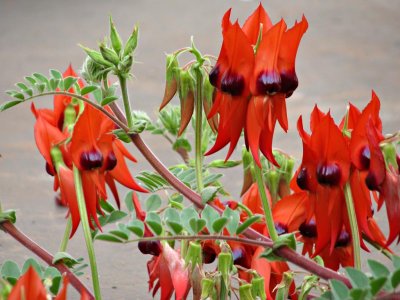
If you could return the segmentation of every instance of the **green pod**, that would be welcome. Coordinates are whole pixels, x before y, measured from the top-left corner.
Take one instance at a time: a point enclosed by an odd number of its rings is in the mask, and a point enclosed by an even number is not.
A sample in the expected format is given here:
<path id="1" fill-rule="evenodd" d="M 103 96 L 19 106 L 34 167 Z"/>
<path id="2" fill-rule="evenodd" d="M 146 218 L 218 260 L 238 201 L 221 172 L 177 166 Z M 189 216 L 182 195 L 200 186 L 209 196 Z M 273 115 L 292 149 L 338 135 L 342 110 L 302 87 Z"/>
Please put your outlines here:
<path id="1" fill-rule="evenodd" d="M 111 15 L 109 20 L 110 22 L 110 38 L 112 46 L 114 50 L 117 54 L 118 55 L 120 54 L 122 47 L 122 41 L 113 22 Z"/>
<path id="2" fill-rule="evenodd" d="M 124 49 L 123 54 L 122 56 L 124 57 L 128 55 L 132 55 L 137 46 L 138 36 L 138 28 L 139 27 L 135 26 L 132 33 L 131 34 L 126 43 Z"/>
<path id="3" fill-rule="evenodd" d="M 102 42 L 99 46 L 100 52 L 103 58 L 107 61 L 111 63 L 117 67 L 120 60 L 118 56 L 115 52 L 114 50 L 107 48 Z"/>
<path id="4" fill-rule="evenodd" d="M 239 288 L 239 292 L 240 300 L 254 300 L 253 296 L 252 295 L 252 284 L 248 284 L 242 284 Z"/>

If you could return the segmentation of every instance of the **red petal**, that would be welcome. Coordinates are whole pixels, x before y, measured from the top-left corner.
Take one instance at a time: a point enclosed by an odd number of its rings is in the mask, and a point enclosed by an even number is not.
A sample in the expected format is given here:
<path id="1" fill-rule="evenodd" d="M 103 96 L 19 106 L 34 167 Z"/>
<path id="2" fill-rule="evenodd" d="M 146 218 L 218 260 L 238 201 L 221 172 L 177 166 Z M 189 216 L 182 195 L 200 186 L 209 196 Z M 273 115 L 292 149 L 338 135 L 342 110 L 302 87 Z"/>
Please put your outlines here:
<path id="1" fill-rule="evenodd" d="M 308 192 L 298 192 L 283 198 L 274 205 L 273 212 L 274 221 L 287 225 L 289 232 L 297 231 L 302 223 L 306 221 L 306 202 L 308 199 Z"/>
<path id="2" fill-rule="evenodd" d="M 41 279 L 32 266 L 30 266 L 24 275 L 20 277 L 15 285 L 12 289 L 8 297 L 9 300 L 33 299 L 38 300 L 47 300 L 46 290 L 42 283 Z"/>
<path id="3" fill-rule="evenodd" d="M 256 10 L 252 13 L 245 22 L 243 26 L 243 30 L 252 45 L 255 45 L 257 41 L 259 35 L 260 25 L 261 23 L 263 25 L 262 32 L 262 34 L 265 34 L 272 26 L 271 20 L 263 7 L 261 3 L 260 3 Z"/>

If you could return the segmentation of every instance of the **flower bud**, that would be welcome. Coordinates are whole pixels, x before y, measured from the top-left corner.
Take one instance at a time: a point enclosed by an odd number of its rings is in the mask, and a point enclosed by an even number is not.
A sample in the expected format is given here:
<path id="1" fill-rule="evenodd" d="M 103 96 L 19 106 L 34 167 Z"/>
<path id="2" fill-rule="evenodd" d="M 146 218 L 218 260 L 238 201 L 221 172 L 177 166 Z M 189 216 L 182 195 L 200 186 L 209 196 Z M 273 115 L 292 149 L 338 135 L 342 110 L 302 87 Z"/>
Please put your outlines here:
<path id="1" fill-rule="evenodd" d="M 120 37 L 113 22 L 111 15 L 109 20 L 110 22 L 110 38 L 112 46 L 115 52 L 119 55 L 122 48 L 122 42 Z"/>
<path id="2" fill-rule="evenodd" d="M 256 277 L 251 280 L 252 289 L 252 295 L 254 298 L 258 298 L 257 297 L 262 300 L 265 300 L 266 298 L 264 282 L 264 278 L 262 277 Z"/>
<path id="3" fill-rule="evenodd" d="M 180 100 L 181 118 L 180 127 L 178 132 L 178 136 L 180 136 L 186 128 L 190 121 L 193 114 L 194 108 L 194 80 L 191 75 L 189 71 L 183 70 L 180 73 L 179 96 Z"/>
<path id="4" fill-rule="evenodd" d="M 197 242 L 190 242 L 187 251 L 185 258 L 185 266 L 191 266 L 191 272 L 193 272 L 193 271 L 196 266 L 197 265 L 201 265 L 202 263 L 202 249 L 201 245 Z"/>
<path id="5" fill-rule="evenodd" d="M 64 111 L 64 118 L 63 129 L 68 128 L 68 129 L 75 124 L 76 120 L 76 111 L 74 106 L 70 104 L 69 104 Z"/>
<path id="6" fill-rule="evenodd" d="M 130 55 L 132 55 L 137 46 L 138 34 L 138 28 L 139 27 L 135 26 L 132 33 L 128 39 L 125 45 L 123 53 L 123 57 Z"/>
<path id="7" fill-rule="evenodd" d="M 215 294 L 215 281 L 210 278 L 203 278 L 201 282 L 201 289 L 202 287 L 201 297 L 199 297 L 203 300 L 208 299 L 214 299 L 213 295 Z"/>
<path id="8" fill-rule="evenodd" d="M 113 67 L 113 64 L 103 58 L 102 54 L 96 51 L 86 47 L 80 45 L 83 50 L 87 53 L 90 58 L 91 58 L 97 63 L 103 66 L 108 67 Z"/>
<path id="9" fill-rule="evenodd" d="M 162 102 L 160 106 L 159 110 L 161 110 L 169 103 L 176 93 L 176 92 L 178 88 L 178 82 L 180 74 L 179 65 L 179 63 L 176 55 L 174 54 L 168 54 L 166 60 L 166 81 L 164 95 Z"/>
<path id="10" fill-rule="evenodd" d="M 120 60 L 118 56 L 114 50 L 107 48 L 105 44 L 104 43 L 100 43 L 99 46 L 100 52 L 103 58 L 107 61 L 111 63 L 117 67 Z"/>
<path id="11" fill-rule="evenodd" d="M 218 257 L 218 270 L 221 274 L 223 282 L 224 282 L 226 287 L 228 287 L 230 279 L 229 280 L 231 269 L 232 271 L 233 261 L 232 254 L 228 252 L 221 252 Z"/>
<path id="12" fill-rule="evenodd" d="M 254 300 L 253 296 L 252 295 L 252 285 L 247 283 L 246 284 L 242 284 L 239 288 L 239 292 L 240 298 L 242 300 Z"/>
<path id="13" fill-rule="evenodd" d="M 83 64 L 81 73 L 84 80 L 89 83 L 98 83 L 102 80 L 104 75 L 107 71 L 107 68 L 103 65 L 100 64 L 96 62 L 89 56 L 88 56 Z"/>
<path id="14" fill-rule="evenodd" d="M 265 177 L 266 183 L 270 192 L 272 199 L 272 203 L 275 204 L 278 200 L 278 191 L 280 178 L 280 174 L 275 170 L 270 170 L 264 175 Z"/>
<path id="15" fill-rule="evenodd" d="M 254 178 L 252 172 L 252 156 L 249 151 L 247 151 L 245 147 L 243 147 L 242 154 L 242 158 L 244 173 L 242 188 L 240 195 L 242 196 L 246 191 L 250 188 L 254 181 Z"/>

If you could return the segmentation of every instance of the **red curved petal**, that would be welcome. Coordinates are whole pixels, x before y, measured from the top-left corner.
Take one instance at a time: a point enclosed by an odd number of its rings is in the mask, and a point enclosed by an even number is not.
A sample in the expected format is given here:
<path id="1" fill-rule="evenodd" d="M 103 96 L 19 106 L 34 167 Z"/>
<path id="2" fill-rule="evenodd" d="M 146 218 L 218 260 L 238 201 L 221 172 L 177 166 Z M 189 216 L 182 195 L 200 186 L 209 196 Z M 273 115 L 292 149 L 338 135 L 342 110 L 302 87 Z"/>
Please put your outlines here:
<path id="1" fill-rule="evenodd" d="M 268 15 L 263 7 L 261 3 L 260 3 L 256 10 L 251 14 L 245 22 L 243 26 L 243 30 L 252 45 L 255 45 L 257 41 L 259 35 L 260 25 L 261 23 L 263 25 L 262 32 L 262 34 L 266 33 L 272 26 L 272 23 Z"/>

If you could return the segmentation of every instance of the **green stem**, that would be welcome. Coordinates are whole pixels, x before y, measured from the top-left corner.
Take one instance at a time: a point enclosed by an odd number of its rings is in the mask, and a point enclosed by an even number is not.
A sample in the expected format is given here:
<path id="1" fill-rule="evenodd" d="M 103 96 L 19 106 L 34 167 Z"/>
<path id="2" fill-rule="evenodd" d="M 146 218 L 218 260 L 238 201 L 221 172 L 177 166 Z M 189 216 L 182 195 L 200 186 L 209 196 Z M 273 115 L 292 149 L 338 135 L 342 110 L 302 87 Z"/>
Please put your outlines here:
<path id="1" fill-rule="evenodd" d="M 128 92 L 127 87 L 127 82 L 126 78 L 122 76 L 118 76 L 120 84 L 122 95 L 127 123 L 128 127 L 131 128 L 133 127 L 133 119 L 130 104 Z"/>
<path id="2" fill-rule="evenodd" d="M 78 169 L 75 165 L 73 168 L 74 176 L 74 180 L 79 210 L 82 225 L 90 264 L 92 276 L 92 280 L 94 292 L 96 300 L 101 300 L 101 295 L 97 267 L 96 259 L 89 224 L 85 202 L 80 171 Z"/>
<path id="3" fill-rule="evenodd" d="M 273 219 L 272 214 L 271 208 L 269 203 L 267 195 L 265 191 L 265 187 L 262 174 L 262 170 L 257 164 L 253 158 L 254 173 L 258 188 L 260 197 L 261 198 L 264 211 L 265 219 L 269 234 L 272 241 L 276 241 L 278 238 Z"/>
<path id="4" fill-rule="evenodd" d="M 350 186 L 347 182 L 345 188 L 345 195 L 346 203 L 348 214 L 351 230 L 354 258 L 355 267 L 359 270 L 361 269 L 360 240 L 360 236 L 357 221 L 352 194 Z"/>
<path id="5" fill-rule="evenodd" d="M 202 141 L 202 129 L 203 131 L 202 124 L 202 98 L 203 80 L 203 76 L 200 68 L 195 68 L 196 78 L 196 98 L 195 96 L 196 108 L 195 106 L 196 111 L 195 140 L 195 166 L 197 186 L 197 190 L 200 192 L 204 189 L 203 180 L 203 164 Z"/>
<path id="6" fill-rule="evenodd" d="M 71 217 L 68 217 L 68 218 L 65 230 L 64 235 L 59 247 L 59 252 L 64 252 L 66 251 L 72 227 L 72 221 Z"/>

